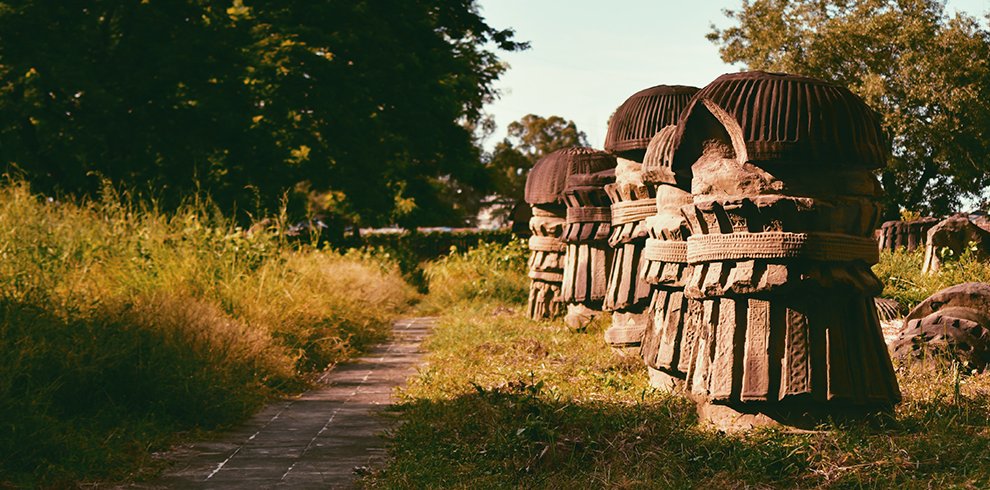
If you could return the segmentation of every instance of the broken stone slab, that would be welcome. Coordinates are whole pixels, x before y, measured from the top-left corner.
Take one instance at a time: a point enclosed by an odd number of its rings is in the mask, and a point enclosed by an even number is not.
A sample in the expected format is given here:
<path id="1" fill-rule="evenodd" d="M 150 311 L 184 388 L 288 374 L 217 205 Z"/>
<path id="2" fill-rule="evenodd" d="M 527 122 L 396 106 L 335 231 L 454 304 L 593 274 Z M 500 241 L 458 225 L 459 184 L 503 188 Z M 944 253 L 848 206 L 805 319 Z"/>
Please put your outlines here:
<path id="1" fill-rule="evenodd" d="M 990 284 L 971 282 L 949 287 L 934 294 L 915 307 L 905 319 L 904 325 L 892 347 L 895 357 L 906 363 L 919 362 L 945 368 L 954 361 L 968 370 L 984 371 L 990 361 Z"/>
<path id="2" fill-rule="evenodd" d="M 965 215 L 956 215 L 948 218 L 940 222 L 928 230 L 927 242 L 922 269 L 922 273 L 934 273 L 940 269 L 944 260 L 950 257 L 958 258 L 964 253 L 968 251 L 978 260 L 985 261 L 990 260 L 990 232 L 983 229 L 972 222 Z"/>

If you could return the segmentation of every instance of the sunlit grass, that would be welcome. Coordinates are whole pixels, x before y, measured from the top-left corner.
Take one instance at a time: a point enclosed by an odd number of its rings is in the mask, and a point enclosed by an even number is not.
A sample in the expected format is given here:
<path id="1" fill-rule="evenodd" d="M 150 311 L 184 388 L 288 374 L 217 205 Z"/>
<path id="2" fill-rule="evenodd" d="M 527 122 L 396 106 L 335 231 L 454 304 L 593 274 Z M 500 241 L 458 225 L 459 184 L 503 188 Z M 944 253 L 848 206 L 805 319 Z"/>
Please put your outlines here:
<path id="1" fill-rule="evenodd" d="M 150 451 L 163 449 L 177 432 L 221 427 L 243 419 L 272 397 L 304 389 L 316 373 L 365 345 L 386 338 L 390 322 L 416 295 L 389 264 L 286 243 L 277 227 L 246 233 L 203 203 L 194 203 L 175 213 L 165 213 L 110 195 L 101 202 L 48 201 L 32 194 L 22 183 L 0 185 L 0 439 L 0 482 L 66 486 L 82 480 L 123 478 L 149 460 Z"/>
<path id="2" fill-rule="evenodd" d="M 968 375 L 945 365 L 942 369 L 897 369 L 904 398 L 890 424 L 879 426 L 866 423 L 821 427 L 821 432 L 801 433 L 766 429 L 727 436 L 699 423 L 691 401 L 650 389 L 640 360 L 611 353 L 601 337 L 607 318 L 583 332 L 573 332 L 558 322 L 535 322 L 524 318 L 524 300 L 485 299 L 469 289 L 485 282 L 474 276 L 458 286 L 460 301 L 451 301 L 456 284 L 449 280 L 443 286 L 447 306 L 432 338 L 427 341 L 427 363 L 402 391 L 394 417 L 403 421 L 390 436 L 390 459 L 385 468 L 368 476 L 363 483 L 372 488 L 923 488 L 987 488 L 990 481 L 990 374 Z M 878 268 L 907 276 L 909 266 L 883 263 Z M 918 282 L 934 289 L 955 275 Z M 456 267 L 480 271 L 463 263 L 468 257 L 460 256 Z M 508 271 L 492 270 L 496 277 L 507 277 Z"/>

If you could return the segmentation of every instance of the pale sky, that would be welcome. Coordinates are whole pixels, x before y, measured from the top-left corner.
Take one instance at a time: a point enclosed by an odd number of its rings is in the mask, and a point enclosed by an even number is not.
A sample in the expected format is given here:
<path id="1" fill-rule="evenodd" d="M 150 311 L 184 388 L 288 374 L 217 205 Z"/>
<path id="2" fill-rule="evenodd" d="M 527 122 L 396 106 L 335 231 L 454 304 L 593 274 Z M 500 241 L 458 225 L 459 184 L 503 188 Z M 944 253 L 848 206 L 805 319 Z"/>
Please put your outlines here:
<path id="1" fill-rule="evenodd" d="M 531 49 L 518 53 L 500 53 L 501 58 L 512 66 L 496 85 L 502 92 L 501 98 L 486 108 L 499 126 L 486 144 L 489 148 L 504 137 L 506 125 L 530 113 L 545 116 L 556 115 L 573 120 L 587 135 L 591 146 L 600 148 L 604 139 L 608 117 L 628 96 L 641 89 L 660 84 L 703 86 L 721 74 L 740 69 L 722 62 L 715 46 L 704 37 L 710 30 L 711 22 L 722 27 L 731 24 L 722 13 L 724 8 L 738 9 L 742 0 L 615 0 L 605 1 L 583 0 L 480 0 L 482 14 L 493 28 L 515 28 L 517 40 L 531 42 Z M 951 15 L 958 9 L 982 19 L 990 9 L 990 0 L 948 0 L 946 11 Z"/>

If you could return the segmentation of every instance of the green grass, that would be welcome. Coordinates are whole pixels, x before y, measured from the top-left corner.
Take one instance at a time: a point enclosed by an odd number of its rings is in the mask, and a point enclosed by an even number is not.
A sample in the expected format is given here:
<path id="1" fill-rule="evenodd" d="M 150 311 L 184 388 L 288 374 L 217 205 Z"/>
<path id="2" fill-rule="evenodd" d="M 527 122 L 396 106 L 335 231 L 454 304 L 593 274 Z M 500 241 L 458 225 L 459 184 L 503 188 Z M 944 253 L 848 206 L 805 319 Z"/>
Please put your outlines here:
<path id="1" fill-rule="evenodd" d="M 488 283 L 473 275 L 462 283 L 460 293 L 452 279 L 443 285 L 445 309 L 434 334 L 427 342 L 427 365 L 400 391 L 400 403 L 391 415 L 402 422 L 390 436 L 389 464 L 362 480 L 369 488 L 890 488 L 987 488 L 990 482 L 990 374 L 963 376 L 952 370 L 897 369 L 905 400 L 896 409 L 895 422 L 883 427 L 859 424 L 830 427 L 811 434 L 765 429 L 742 434 L 723 434 L 699 424 L 692 404 L 681 397 L 660 393 L 649 388 L 640 360 L 616 355 L 603 345 L 604 319 L 584 332 L 572 332 L 558 322 L 535 322 L 524 318 L 521 299 L 483 299 L 474 286 Z M 468 256 L 451 259 L 459 269 L 486 270 L 467 266 Z M 887 270 L 906 275 L 907 266 L 882 264 Z M 492 269 L 493 276 L 506 277 L 511 271 Z"/>
<path id="2" fill-rule="evenodd" d="M 922 274 L 921 269 L 925 250 L 919 249 L 913 252 L 897 251 L 899 252 L 882 251 L 880 261 L 872 269 L 884 284 L 883 297 L 894 299 L 901 303 L 904 313 L 937 291 L 958 284 L 968 282 L 990 282 L 990 262 L 981 262 L 970 252 L 965 252 L 955 260 L 947 260 L 936 274 Z"/>
<path id="3" fill-rule="evenodd" d="M 0 441 L 0 485 L 67 487 L 87 481 L 130 479 L 155 469 L 148 467 L 151 452 L 164 449 L 183 432 L 216 429 L 240 421 L 270 399 L 304 389 L 317 373 L 370 343 L 386 338 L 389 323 L 416 297 L 389 263 L 289 244 L 280 238 L 278 226 L 247 233 L 201 202 L 167 214 L 111 196 L 100 202 L 45 201 L 17 182 L 0 186 Z"/>

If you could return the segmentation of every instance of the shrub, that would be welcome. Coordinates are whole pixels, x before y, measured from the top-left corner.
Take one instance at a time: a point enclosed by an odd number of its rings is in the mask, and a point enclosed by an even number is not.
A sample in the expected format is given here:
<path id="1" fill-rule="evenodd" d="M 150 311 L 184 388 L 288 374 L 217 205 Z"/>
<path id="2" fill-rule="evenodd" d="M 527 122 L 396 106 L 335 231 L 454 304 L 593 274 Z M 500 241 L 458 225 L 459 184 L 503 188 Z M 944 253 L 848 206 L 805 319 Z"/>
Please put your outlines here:
<path id="1" fill-rule="evenodd" d="M 477 247 L 461 252 L 453 249 L 451 254 L 429 263 L 425 266 L 424 273 L 429 285 L 430 298 L 435 304 L 440 305 L 475 299 L 509 302 L 524 302 L 527 298 L 529 281 L 526 274 L 526 265 L 529 252 L 525 240 L 517 239 L 504 245 L 496 243 L 480 243 Z"/>
<path id="2" fill-rule="evenodd" d="M 965 282 L 990 282 L 990 263 L 980 261 L 969 251 L 964 252 L 958 259 L 947 260 L 935 274 L 925 274 L 921 273 L 924 251 L 920 249 L 912 252 L 901 251 L 881 251 L 880 262 L 872 268 L 885 286 L 881 296 L 897 300 L 906 311 L 918 304 L 932 294 L 942 289 Z"/>
<path id="3" fill-rule="evenodd" d="M 287 244 L 277 228 L 246 233 L 204 203 L 194 203 L 171 215 L 109 195 L 103 202 L 60 202 L 37 198 L 24 184 L 8 183 L 0 189 L 0 366 L 0 483 L 61 486 L 84 479 L 122 477 L 148 458 L 149 450 L 162 447 L 179 431 L 216 428 L 242 419 L 271 397 L 303 389 L 315 374 L 370 342 L 386 337 L 389 322 L 414 298 L 413 290 L 400 279 L 394 264 Z"/>

